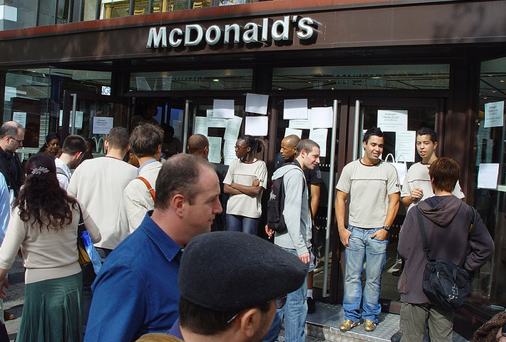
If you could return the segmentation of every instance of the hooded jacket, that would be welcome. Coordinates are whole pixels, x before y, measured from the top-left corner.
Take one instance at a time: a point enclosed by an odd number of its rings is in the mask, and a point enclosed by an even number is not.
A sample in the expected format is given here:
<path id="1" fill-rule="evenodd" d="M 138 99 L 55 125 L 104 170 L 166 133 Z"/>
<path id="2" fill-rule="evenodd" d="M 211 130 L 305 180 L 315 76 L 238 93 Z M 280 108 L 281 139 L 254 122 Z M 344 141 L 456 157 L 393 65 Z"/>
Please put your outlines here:
<path id="1" fill-rule="evenodd" d="M 418 209 L 409 210 L 407 214 L 399 235 L 398 252 L 404 260 L 404 268 L 398 283 L 398 288 L 401 295 L 401 301 L 405 303 L 416 304 L 430 303 L 423 291 L 422 284 L 424 271 L 427 261 L 423 246 L 419 216 L 420 214 L 425 229 L 430 251 L 430 258 L 449 261 L 461 266 L 468 271 L 472 272 L 480 268 L 494 252 L 494 243 L 487 229 L 478 213 L 471 207 L 456 197 L 452 196 L 434 196 L 418 203 Z M 471 224 L 474 218 L 474 225 Z"/>
<path id="2" fill-rule="evenodd" d="M 294 163 L 282 166 L 275 171 L 272 177 L 273 180 L 283 177 L 283 183 L 285 191 L 285 197 L 283 215 L 287 228 L 287 232 L 281 234 L 276 233 L 274 243 L 281 247 L 296 250 L 298 256 L 308 253 L 308 249 L 311 245 L 311 221 L 309 208 L 308 191 L 304 174 L 302 169 Z"/>

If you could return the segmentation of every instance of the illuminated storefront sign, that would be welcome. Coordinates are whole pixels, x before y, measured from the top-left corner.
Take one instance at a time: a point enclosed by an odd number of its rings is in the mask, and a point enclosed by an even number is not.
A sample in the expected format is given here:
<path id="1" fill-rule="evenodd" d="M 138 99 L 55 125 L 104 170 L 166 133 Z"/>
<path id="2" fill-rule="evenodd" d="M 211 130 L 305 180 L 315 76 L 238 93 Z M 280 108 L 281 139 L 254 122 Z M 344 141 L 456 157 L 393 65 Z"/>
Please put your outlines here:
<path id="1" fill-rule="evenodd" d="M 317 22 L 311 18 L 295 15 L 293 16 L 285 16 L 281 19 L 274 21 L 268 18 L 262 18 L 261 23 L 249 22 L 242 26 L 236 23 L 228 24 L 222 26 L 216 25 L 212 25 L 205 27 L 199 24 L 189 24 L 184 26 L 184 28 L 176 27 L 169 30 L 166 26 L 158 27 L 150 27 L 146 47 L 155 49 L 160 48 L 197 47 L 201 46 L 205 44 L 212 46 L 235 44 L 269 44 L 272 40 L 276 43 L 291 43 L 294 35 L 301 41 L 308 41 L 316 37 Z"/>

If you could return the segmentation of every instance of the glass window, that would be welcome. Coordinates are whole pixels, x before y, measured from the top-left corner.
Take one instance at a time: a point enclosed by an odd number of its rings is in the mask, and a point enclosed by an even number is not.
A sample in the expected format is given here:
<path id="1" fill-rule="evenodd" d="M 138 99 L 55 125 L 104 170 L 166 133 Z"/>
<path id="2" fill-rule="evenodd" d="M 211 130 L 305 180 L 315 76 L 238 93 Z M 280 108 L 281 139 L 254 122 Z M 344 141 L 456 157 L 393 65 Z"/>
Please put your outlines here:
<path id="1" fill-rule="evenodd" d="M 487 61 L 481 63 L 480 84 L 480 107 L 477 122 L 476 147 L 475 145 L 476 159 L 475 171 L 477 175 L 474 189 L 475 205 L 496 243 L 495 249 L 496 253 L 494 260 L 499 261 L 504 259 L 505 237 L 504 231 L 506 212 L 506 131 L 504 127 L 504 103 L 506 99 L 506 57 Z M 506 284 L 506 279 L 503 275 L 506 270 L 503 263 L 492 261 L 482 267 L 475 278 L 474 289 L 486 298 L 490 298 L 492 302 L 504 305 L 506 301 L 506 295 L 503 289 Z M 484 172 L 486 167 L 492 170 L 486 177 Z M 481 182 L 487 180 L 492 182 Z"/>
<path id="2" fill-rule="evenodd" d="M 425 89 L 429 90 L 449 88 L 449 64 L 436 64 L 432 65 L 386 65 L 352 66 L 323 66 L 292 68 L 275 68 L 273 72 L 273 90 L 290 90 L 345 89 L 358 90 L 362 89 L 389 90 L 399 89 L 410 90 L 416 90 Z"/>
<path id="3" fill-rule="evenodd" d="M 167 91 L 190 90 L 250 90 L 252 86 L 252 69 L 222 69 L 220 70 L 173 71 L 167 72 L 154 72 L 132 73 L 130 79 L 130 91 Z"/>

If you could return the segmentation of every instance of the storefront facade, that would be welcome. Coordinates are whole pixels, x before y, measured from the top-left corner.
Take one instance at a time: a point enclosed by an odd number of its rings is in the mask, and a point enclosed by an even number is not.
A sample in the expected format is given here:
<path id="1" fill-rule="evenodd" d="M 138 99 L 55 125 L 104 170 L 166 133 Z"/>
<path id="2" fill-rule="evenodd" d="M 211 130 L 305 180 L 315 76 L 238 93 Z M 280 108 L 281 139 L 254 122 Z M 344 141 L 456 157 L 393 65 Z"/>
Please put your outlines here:
<path id="1" fill-rule="evenodd" d="M 151 103 L 158 104 L 157 120 L 172 125 L 182 143 L 194 130 L 199 117 L 207 117 L 215 99 L 234 100 L 234 112 L 237 117 L 260 116 L 245 111 L 247 93 L 270 95 L 267 110 L 268 130 L 263 139 L 265 148 L 263 155 L 271 170 L 286 128 L 298 128 L 283 117 L 286 99 L 306 99 L 309 107 L 332 107 L 334 124 L 326 133 L 325 156 L 321 160 L 325 183 L 318 220 L 320 225 L 330 225 L 329 266 L 324 287 L 332 302 L 340 301 L 339 249 L 332 212 L 332 189 L 343 166 L 358 156 L 362 129 L 377 126 L 378 110 L 399 110 L 407 113 L 407 130 L 412 131 L 424 126 L 435 128 L 439 135 L 439 154 L 452 157 L 462 165 L 461 183 L 468 202 L 478 207 L 496 241 L 495 259 L 475 277 L 475 304 L 506 305 L 506 294 L 501 289 L 506 286 L 506 250 L 504 177 L 503 126 L 485 127 L 485 103 L 504 101 L 506 94 L 506 1 L 320 1 L 316 4 L 299 0 L 279 0 L 216 8 L 207 8 L 6 31 L 0 32 L 0 103 L 5 121 L 24 114 L 28 134 L 24 146 L 36 148 L 47 132 L 59 130 L 63 135 L 72 131 L 95 139 L 100 150 L 102 135 L 93 133 L 93 117 L 112 117 L 115 125 L 126 126 Z M 480 164 L 499 164 L 498 185 L 494 188 L 478 188 Z M 208 136 L 219 138 L 220 164 L 230 155 L 225 128 L 219 124 L 208 128 Z M 386 304 L 396 302 L 395 277 L 385 277 L 383 298 Z M 387 134 L 387 150 L 394 153 L 396 135 Z M 305 138 L 314 133 L 303 125 L 298 127 Z M 395 262 L 395 235 L 389 260 Z M 245 133 L 244 119 L 239 132 Z"/>

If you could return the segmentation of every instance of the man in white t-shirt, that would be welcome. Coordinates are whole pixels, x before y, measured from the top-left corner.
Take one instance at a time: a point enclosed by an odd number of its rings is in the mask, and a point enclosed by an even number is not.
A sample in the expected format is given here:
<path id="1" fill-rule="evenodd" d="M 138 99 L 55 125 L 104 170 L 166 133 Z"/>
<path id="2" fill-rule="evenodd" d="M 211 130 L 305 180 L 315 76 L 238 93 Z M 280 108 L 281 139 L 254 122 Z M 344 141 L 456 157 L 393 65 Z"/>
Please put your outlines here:
<path id="1" fill-rule="evenodd" d="M 438 144 L 436 132 L 429 128 L 422 128 L 417 131 L 416 140 L 416 148 L 419 155 L 422 159 L 422 161 L 414 164 L 409 168 L 402 187 L 401 196 L 401 201 L 404 206 L 410 209 L 420 201 L 424 200 L 434 195 L 429 174 L 429 168 L 432 163 L 437 160 L 436 149 Z M 465 197 L 461 189 L 459 182 L 457 182 L 453 191 L 453 195 L 460 199 Z"/>
<path id="2" fill-rule="evenodd" d="M 137 168 L 123 161 L 125 155 L 129 149 L 129 136 L 126 128 L 116 127 L 111 129 L 104 142 L 107 156 L 85 160 L 75 171 L 72 177 L 67 191 L 77 198 L 86 209 L 96 224 L 102 236 L 101 241 L 95 245 L 102 258 L 104 258 L 129 234 L 127 222 L 121 210 L 123 201 L 123 191 L 129 182 L 137 176 Z"/>
<path id="3" fill-rule="evenodd" d="M 363 141 L 364 157 L 349 163 L 344 167 L 336 187 L 337 191 L 335 206 L 338 229 L 341 242 L 345 247 L 345 272 L 343 305 L 344 313 L 344 320 L 340 327 L 341 332 L 346 332 L 359 325 L 363 319 L 365 331 L 373 331 L 378 323 L 381 307 L 379 303 L 381 276 L 386 260 L 386 252 L 390 227 L 393 223 L 399 207 L 399 184 L 396 170 L 392 165 L 384 162 L 380 158 L 383 152 L 384 140 L 382 131 L 378 128 L 371 128 L 364 135 Z M 348 226 L 345 225 L 346 201 L 349 201 L 349 211 Z M 365 270 L 366 278 L 364 289 L 362 287 L 362 278 L 364 260 L 366 264 Z"/>
<path id="4" fill-rule="evenodd" d="M 74 169 L 81 163 L 83 155 L 86 150 L 86 141 L 81 136 L 77 135 L 70 135 L 65 138 L 62 149 L 62 153 L 59 158 L 55 158 L 55 163 L 57 175 L 58 180 L 61 188 L 67 190 L 72 174 L 71 169 Z"/>
<path id="5" fill-rule="evenodd" d="M 123 207 L 128 224 L 129 231 L 132 232 L 141 224 L 147 212 L 154 209 L 154 204 L 156 196 L 155 187 L 158 175 L 162 166 L 160 161 L 163 138 L 163 130 L 157 126 L 149 123 L 145 123 L 135 127 L 130 136 L 130 146 L 140 165 L 138 171 L 137 178 L 131 180 L 124 190 L 124 198 Z"/>

